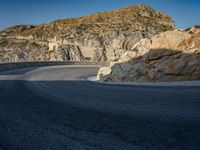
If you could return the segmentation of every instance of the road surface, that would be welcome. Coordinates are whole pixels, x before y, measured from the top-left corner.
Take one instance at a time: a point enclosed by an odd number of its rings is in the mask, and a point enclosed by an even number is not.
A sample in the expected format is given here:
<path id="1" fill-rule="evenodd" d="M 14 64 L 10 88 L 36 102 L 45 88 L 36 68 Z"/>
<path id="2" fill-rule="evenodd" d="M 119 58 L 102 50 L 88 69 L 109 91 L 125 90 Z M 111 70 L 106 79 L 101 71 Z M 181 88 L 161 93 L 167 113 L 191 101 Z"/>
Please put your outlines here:
<path id="1" fill-rule="evenodd" d="M 101 84 L 84 80 L 89 76 L 93 76 L 97 73 L 98 67 L 94 66 L 72 66 L 68 65 L 64 66 L 41 67 L 18 69 L 0 73 L 0 149 L 5 150 L 151 150 L 168 150 L 200 150 L 200 87 L 191 86 L 185 87 L 177 86 L 167 87 L 123 85 L 115 85 Z"/>

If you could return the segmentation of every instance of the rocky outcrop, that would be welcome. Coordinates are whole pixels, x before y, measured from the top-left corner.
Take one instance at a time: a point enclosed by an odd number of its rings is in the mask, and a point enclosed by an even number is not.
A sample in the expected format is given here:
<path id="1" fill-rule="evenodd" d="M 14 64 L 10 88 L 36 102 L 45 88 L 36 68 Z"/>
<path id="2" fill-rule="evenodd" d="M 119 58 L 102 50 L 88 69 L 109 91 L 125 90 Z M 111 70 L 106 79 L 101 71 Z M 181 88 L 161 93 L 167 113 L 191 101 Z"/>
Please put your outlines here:
<path id="1" fill-rule="evenodd" d="M 151 81 L 172 81 L 195 80 L 200 80 L 200 30 L 198 31 L 188 33 L 187 31 L 168 31 L 157 35 L 149 39 L 143 39 L 137 43 L 135 45 L 132 49 L 128 51 L 123 54 L 119 61 L 113 63 L 108 67 L 102 67 L 99 72 L 98 79 L 105 81 Z"/>
<path id="2" fill-rule="evenodd" d="M 15 61 L 27 61 L 50 60 L 61 60 L 84 61 L 110 61 L 117 60 L 124 52 L 132 47 L 137 42 L 141 39 L 150 37 L 161 32 L 174 29 L 175 27 L 173 22 L 170 17 L 162 13 L 158 12 L 147 6 L 143 5 L 137 5 L 123 8 L 109 12 L 98 13 L 83 17 L 77 18 L 58 20 L 45 24 L 36 26 L 28 25 L 15 26 L 2 31 L 0 31 L 0 62 Z"/>
<path id="3" fill-rule="evenodd" d="M 199 32 L 200 28 L 200 25 L 196 25 L 191 27 L 190 27 L 185 30 L 186 31 L 190 33 L 191 34 L 195 34 L 193 33 Z"/>

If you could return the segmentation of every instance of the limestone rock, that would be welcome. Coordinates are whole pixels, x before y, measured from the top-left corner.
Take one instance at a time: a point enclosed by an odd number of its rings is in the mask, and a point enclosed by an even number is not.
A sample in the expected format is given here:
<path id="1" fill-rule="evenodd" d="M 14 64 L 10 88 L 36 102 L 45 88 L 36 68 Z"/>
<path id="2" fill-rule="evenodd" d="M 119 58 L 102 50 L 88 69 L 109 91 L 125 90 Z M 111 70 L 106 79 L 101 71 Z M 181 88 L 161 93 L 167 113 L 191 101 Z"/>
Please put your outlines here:
<path id="1" fill-rule="evenodd" d="M 109 61 L 118 60 L 121 55 L 135 45 L 140 39 L 147 38 L 164 31 L 175 29 L 174 23 L 169 16 L 154 10 L 148 6 L 142 5 L 138 5 L 136 6 L 132 6 L 119 9 L 109 12 L 97 13 L 84 17 L 58 20 L 45 24 L 36 26 L 28 25 L 22 25 L 11 27 L 0 32 L 0 62 L 15 61 L 27 61 L 50 60 L 61 60 L 84 61 Z"/>
<path id="2" fill-rule="evenodd" d="M 199 32 L 200 28 L 200 25 L 197 25 L 193 26 L 189 28 L 188 28 L 184 31 L 190 32 L 188 33 L 194 34 L 195 32 Z"/>
<path id="3" fill-rule="evenodd" d="M 108 67 L 101 68 L 98 75 L 98 79 L 106 81 L 152 81 L 172 81 L 195 80 L 200 80 L 200 32 L 193 32 L 192 34 L 185 31 L 179 31 L 169 31 L 156 35 L 149 39 L 143 39 L 137 43 L 130 51 L 125 52 L 122 56 L 119 61 L 113 63 Z M 103 71 L 108 70 L 110 71 Z"/>

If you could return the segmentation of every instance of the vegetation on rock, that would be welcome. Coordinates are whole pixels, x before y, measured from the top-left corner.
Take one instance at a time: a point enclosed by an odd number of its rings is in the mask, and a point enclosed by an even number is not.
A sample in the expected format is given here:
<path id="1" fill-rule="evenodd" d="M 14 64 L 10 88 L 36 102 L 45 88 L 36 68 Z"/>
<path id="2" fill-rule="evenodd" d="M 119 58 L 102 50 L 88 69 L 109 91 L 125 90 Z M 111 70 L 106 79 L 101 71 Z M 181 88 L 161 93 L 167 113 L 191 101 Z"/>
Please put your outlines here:
<path id="1" fill-rule="evenodd" d="M 49 23 L 36 26 L 30 25 L 19 25 L 0 31 L 0 62 L 10 61 L 35 60 L 33 61 L 42 60 L 65 60 L 88 61 L 106 61 L 117 60 L 123 52 L 129 49 L 142 38 L 147 38 L 164 31 L 175 29 L 174 23 L 169 16 L 144 5 L 139 5 L 135 6 L 131 6 L 108 12 L 98 13 L 93 14 L 83 17 L 58 20 Z M 23 58 L 17 57 L 23 52 Z M 7 57 L 8 54 L 12 54 L 12 58 Z"/>

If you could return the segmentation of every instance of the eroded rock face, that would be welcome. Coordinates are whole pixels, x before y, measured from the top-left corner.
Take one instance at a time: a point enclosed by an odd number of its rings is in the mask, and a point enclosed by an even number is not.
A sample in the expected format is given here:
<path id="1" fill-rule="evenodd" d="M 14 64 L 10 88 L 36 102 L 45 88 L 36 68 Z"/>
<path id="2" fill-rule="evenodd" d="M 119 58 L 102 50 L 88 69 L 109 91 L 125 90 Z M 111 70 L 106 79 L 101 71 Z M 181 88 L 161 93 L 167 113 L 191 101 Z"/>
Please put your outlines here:
<path id="1" fill-rule="evenodd" d="M 108 67 L 104 67 L 100 69 L 98 76 L 99 79 L 106 81 L 172 81 L 195 80 L 200 80 L 200 32 L 189 33 L 185 31 L 168 31 L 157 35 L 149 39 L 143 39 L 137 43 L 130 51 L 125 52 L 122 56 L 119 61 L 113 63 Z"/>
<path id="2" fill-rule="evenodd" d="M 147 6 L 143 5 L 137 5 L 123 8 L 109 12 L 99 13 L 94 14 L 84 17 L 60 20 L 37 26 L 27 25 L 17 26 L 9 28 L 0 32 L 0 62 L 13 61 L 20 61 L 24 60 L 26 61 L 49 60 L 61 60 L 84 61 L 110 61 L 117 60 L 125 51 L 130 49 L 137 42 L 141 39 L 149 37 L 164 31 L 171 30 L 175 28 L 174 24 L 170 17 L 162 13 L 158 12 Z"/>

